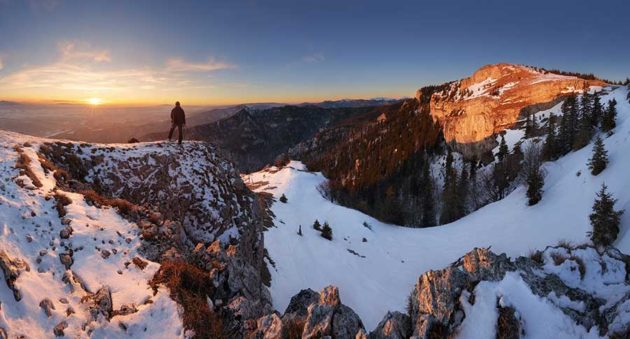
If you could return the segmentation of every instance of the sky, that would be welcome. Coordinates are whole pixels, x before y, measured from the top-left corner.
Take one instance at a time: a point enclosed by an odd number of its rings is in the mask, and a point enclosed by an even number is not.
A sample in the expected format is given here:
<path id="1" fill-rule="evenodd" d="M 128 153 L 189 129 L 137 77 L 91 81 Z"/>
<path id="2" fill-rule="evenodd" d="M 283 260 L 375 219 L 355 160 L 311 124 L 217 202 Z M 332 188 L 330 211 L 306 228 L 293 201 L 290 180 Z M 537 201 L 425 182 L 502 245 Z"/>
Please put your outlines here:
<path id="1" fill-rule="evenodd" d="M 97 104 L 164 104 L 179 100 L 188 104 L 203 105 L 254 102 L 299 102 L 346 98 L 399 97 L 412 96 L 418 87 L 466 77 L 485 64 L 507 62 L 592 73 L 615 81 L 630 76 L 630 1 L 537 1 L 470 1 L 395 1 L 347 0 L 191 1 L 136 0 L 132 1 L 0 0 L 0 100 L 44 102 L 81 102 Z"/>

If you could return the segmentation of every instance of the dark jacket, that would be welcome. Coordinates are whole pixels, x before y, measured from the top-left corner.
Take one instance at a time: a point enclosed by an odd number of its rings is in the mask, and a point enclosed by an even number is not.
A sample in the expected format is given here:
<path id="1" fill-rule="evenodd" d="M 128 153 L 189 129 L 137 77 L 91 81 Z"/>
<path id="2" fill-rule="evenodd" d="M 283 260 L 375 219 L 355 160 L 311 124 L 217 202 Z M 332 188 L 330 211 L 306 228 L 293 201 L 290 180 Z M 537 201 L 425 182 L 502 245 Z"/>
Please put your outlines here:
<path id="1" fill-rule="evenodd" d="M 171 120 L 173 124 L 178 125 L 182 125 L 186 123 L 184 110 L 179 106 L 177 106 L 172 109 L 171 114 Z"/>

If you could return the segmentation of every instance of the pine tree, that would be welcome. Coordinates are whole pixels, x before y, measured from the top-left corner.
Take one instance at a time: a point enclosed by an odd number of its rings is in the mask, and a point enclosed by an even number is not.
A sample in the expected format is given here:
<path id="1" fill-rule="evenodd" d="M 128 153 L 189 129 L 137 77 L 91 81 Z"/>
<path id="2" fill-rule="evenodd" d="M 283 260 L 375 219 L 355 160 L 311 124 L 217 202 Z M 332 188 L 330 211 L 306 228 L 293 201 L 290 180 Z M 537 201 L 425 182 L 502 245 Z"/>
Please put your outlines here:
<path id="1" fill-rule="evenodd" d="M 616 127 L 616 105 L 617 103 L 615 99 L 612 99 L 608 104 L 606 111 L 604 113 L 603 118 L 601 124 L 602 131 L 609 133 Z"/>
<path id="2" fill-rule="evenodd" d="M 591 123 L 593 127 L 597 127 L 599 124 L 602 118 L 603 112 L 603 107 L 602 107 L 599 94 L 595 94 L 593 97 L 592 109 L 591 116 Z"/>
<path id="3" fill-rule="evenodd" d="M 325 222 L 322 228 L 321 232 L 321 236 L 326 239 L 328 240 L 332 240 L 333 238 L 333 233 L 332 229 L 328 223 L 326 222 Z"/>
<path id="4" fill-rule="evenodd" d="M 299 225 L 298 233 L 296 233 L 300 236 L 303 236 L 302 229 L 301 230 L 301 225 Z"/>
<path id="5" fill-rule="evenodd" d="M 509 153 L 509 149 L 505 140 L 505 138 L 503 134 L 501 136 L 501 140 L 500 142 L 498 156 L 500 161 L 504 159 Z"/>
<path id="6" fill-rule="evenodd" d="M 588 163 L 589 168 L 591 171 L 592 175 L 597 175 L 603 171 L 606 167 L 608 163 L 607 151 L 604 146 L 602 139 L 598 136 L 595 141 L 593 149 L 593 153 L 591 158 Z"/>
<path id="7" fill-rule="evenodd" d="M 530 138 L 533 136 L 532 125 L 532 121 L 531 114 L 527 114 L 525 126 L 525 138 Z M 535 122 L 535 117 L 534 119 L 534 124 Z"/>
<path id="8" fill-rule="evenodd" d="M 313 225 L 313 228 L 316 230 L 321 231 L 321 225 L 317 219 L 316 219 Z"/>
<path id="9" fill-rule="evenodd" d="M 574 142 L 577 129 L 578 112 L 575 95 L 570 95 L 563 103 L 561 107 L 562 113 L 563 113 L 560 124 L 560 130 L 558 136 L 558 147 L 559 155 L 563 155 L 569 152 L 572 148 Z"/>
<path id="10" fill-rule="evenodd" d="M 589 217 L 593 230 L 591 233 L 591 239 L 596 246 L 607 246 L 612 244 L 615 240 L 619 232 L 620 218 L 624 212 L 623 210 L 617 211 L 613 208 L 616 201 L 607 191 L 607 186 L 603 183 L 601 189 L 597 195 L 597 197 L 592 208 L 593 212 Z"/>
<path id="11" fill-rule="evenodd" d="M 436 221 L 435 200 L 434 202 L 433 193 L 434 182 L 430 170 L 430 164 L 429 159 L 425 159 L 423 164 L 422 183 L 422 187 L 419 188 L 422 189 L 421 197 L 422 199 L 422 217 L 421 224 L 426 227 L 427 226 L 434 226 Z"/>
<path id="12" fill-rule="evenodd" d="M 542 192 L 543 194 L 542 188 L 544 185 L 544 178 L 539 170 L 534 171 L 530 171 L 527 177 L 527 181 L 528 187 L 527 191 L 528 203 L 530 206 L 538 203 L 542 198 Z"/>
<path id="13" fill-rule="evenodd" d="M 577 150 L 582 148 L 586 146 L 591 141 L 593 133 L 593 127 L 591 122 L 591 118 L 590 114 L 585 114 L 583 112 L 579 119 L 578 126 L 578 131 L 575 138 L 573 145 L 573 150 Z"/>
<path id="14" fill-rule="evenodd" d="M 552 160 L 556 159 L 557 153 L 557 141 L 555 123 L 555 117 L 552 112 L 549 117 L 547 124 L 547 135 L 544 143 L 543 150 L 543 158 L 546 160 Z"/>
<path id="15" fill-rule="evenodd" d="M 282 194 L 282 195 L 279 199 L 279 201 L 283 203 L 287 203 L 288 200 L 286 196 L 284 195 L 286 194 Z"/>
<path id="16" fill-rule="evenodd" d="M 459 204 L 457 190 L 458 183 L 457 178 L 457 172 L 453 167 L 453 158 L 452 153 L 449 149 L 447 156 L 445 169 L 444 184 L 442 195 L 442 207 L 440 217 L 440 224 L 444 224 L 449 223 L 457 219 L 457 212 Z"/>

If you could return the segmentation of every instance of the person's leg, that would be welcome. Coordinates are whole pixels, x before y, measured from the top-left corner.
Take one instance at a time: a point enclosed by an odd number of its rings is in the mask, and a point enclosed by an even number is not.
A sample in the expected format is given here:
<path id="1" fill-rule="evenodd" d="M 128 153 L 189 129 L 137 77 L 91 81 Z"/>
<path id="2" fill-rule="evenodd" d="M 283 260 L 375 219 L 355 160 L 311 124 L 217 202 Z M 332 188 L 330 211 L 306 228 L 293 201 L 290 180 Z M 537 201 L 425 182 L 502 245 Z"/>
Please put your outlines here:
<path id="1" fill-rule="evenodd" d="M 170 141 L 172 137 L 174 130 L 176 126 L 177 125 L 173 124 L 172 125 L 170 129 L 169 135 L 168 136 L 168 140 Z"/>
<path id="2" fill-rule="evenodd" d="M 182 143 L 183 135 L 183 126 L 184 125 L 180 124 L 178 126 L 178 143 L 180 144 Z"/>

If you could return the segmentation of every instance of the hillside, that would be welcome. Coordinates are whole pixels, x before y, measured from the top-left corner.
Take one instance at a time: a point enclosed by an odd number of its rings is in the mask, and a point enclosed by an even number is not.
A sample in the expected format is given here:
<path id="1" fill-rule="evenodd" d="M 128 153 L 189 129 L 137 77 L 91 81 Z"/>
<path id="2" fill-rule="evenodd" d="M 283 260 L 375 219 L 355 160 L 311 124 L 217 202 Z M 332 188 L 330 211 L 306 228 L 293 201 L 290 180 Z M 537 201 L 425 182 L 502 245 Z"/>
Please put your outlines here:
<path id="1" fill-rule="evenodd" d="M 438 215 L 443 202 L 440 192 L 442 180 L 434 182 L 430 191 L 425 189 L 428 185 L 425 167 L 433 169 L 444 165 L 447 153 L 453 151 L 459 172 L 464 167 L 487 168 L 481 171 L 490 171 L 496 160 L 494 149 L 499 145 L 499 135 L 510 129 L 520 129 L 532 113 L 551 108 L 570 95 L 580 93 L 585 89 L 600 92 L 603 81 L 582 79 L 574 75 L 560 75 L 539 69 L 511 64 L 485 65 L 468 78 L 435 86 L 427 86 L 417 91 L 415 100 L 408 100 L 396 111 L 388 112 L 376 119 L 355 124 L 343 130 L 327 129 L 316 134 L 313 138 L 293 147 L 290 152 L 292 158 L 303 161 L 311 171 L 321 171 L 329 180 L 330 196 L 339 203 L 371 215 L 383 221 L 417 227 L 424 227 L 445 223 L 434 216 L 422 214 L 429 204 Z M 455 219 L 503 196 L 499 193 L 498 197 L 481 197 L 478 201 L 467 203 Z M 546 120 L 536 122 L 544 124 Z"/>
<path id="2" fill-rule="evenodd" d="M 256 318 L 270 311 L 270 298 L 263 282 L 268 281 L 268 273 L 263 262 L 264 246 L 261 230 L 265 212 L 254 195 L 245 187 L 231 164 L 217 156 L 215 148 L 203 143 L 189 143 L 180 147 L 170 144 L 92 144 L 54 141 L 0 131 L 0 223 L 4 238 L 0 246 L 0 267 L 6 283 L 0 284 L 0 337 L 19 337 L 23 335 L 43 338 L 56 336 L 81 337 L 188 337 L 192 334 L 242 336 L 245 319 Z"/>
<path id="3" fill-rule="evenodd" d="M 609 167 L 598 176 L 592 176 L 586 166 L 591 154 L 592 144 L 552 162 L 545 163 L 546 175 L 542 202 L 534 206 L 527 206 L 525 187 L 520 186 L 505 198 L 488 205 L 453 223 L 433 228 L 411 229 L 384 223 L 358 211 L 334 204 L 322 196 L 321 187 L 327 180 L 322 174 L 307 171 L 302 163 L 294 162 L 283 168 L 270 168 L 244 177 L 244 181 L 258 192 L 272 193 L 277 200 L 284 194 L 288 199 L 286 203 L 275 202 L 271 208 L 275 216 L 274 227 L 265 232 L 266 247 L 273 262 L 271 292 L 275 308 L 282 309 L 289 303 L 291 296 L 306 287 L 319 290 L 331 283 L 338 287 L 345 303 L 354 309 L 363 320 L 367 330 L 373 330 L 388 310 L 405 311 L 408 296 L 422 272 L 443 267 L 461 257 L 474 247 L 489 247 L 496 253 L 504 253 L 515 259 L 563 241 L 578 245 L 590 242 L 587 232 L 591 231 L 588 217 L 596 194 L 602 183 L 606 183 L 617 200 L 616 208 L 630 210 L 630 182 L 626 179 L 630 160 L 625 154 L 630 142 L 630 105 L 626 99 L 628 89 L 621 87 L 602 97 L 604 101 L 615 97 L 618 103 L 618 123 L 613 135 L 604 139 L 610 162 Z M 462 337 L 493 337 L 486 332 L 465 332 L 485 324 L 496 319 L 468 318 L 474 308 L 487 315 L 481 308 L 494 307 L 496 297 L 516 307 L 532 337 L 545 337 L 552 334 L 560 337 L 593 336 L 605 329 L 591 330 L 566 317 L 565 301 L 555 299 L 546 292 L 539 297 L 523 294 L 521 283 L 515 283 L 507 277 L 498 285 L 481 285 L 475 290 L 478 298 L 485 298 L 483 306 L 463 306 L 467 316 L 462 329 Z M 626 273 L 616 278 L 578 278 L 579 282 L 565 281 L 568 285 L 609 300 L 609 306 L 625 300 L 627 282 Z M 575 260 L 556 266 L 551 263 L 551 253 L 559 249 L 546 249 L 543 272 L 558 274 L 564 281 L 566 270 L 576 272 Z M 630 223 L 630 215 L 626 213 L 622 218 L 623 227 L 615 244 L 624 253 L 630 252 L 630 239 L 627 227 Z M 535 303 L 562 325 L 536 330 L 543 320 L 530 308 Z M 312 226 L 315 220 L 330 223 L 334 240 L 325 240 Z M 586 262 L 600 260 L 587 253 L 579 254 L 587 266 L 585 275 L 606 273 Z M 627 328 L 629 322 L 619 307 L 621 328 Z M 297 235 L 300 225 L 303 236 Z M 493 290 L 487 295 L 486 286 Z"/>
<path id="4" fill-rule="evenodd" d="M 322 128 L 353 116 L 375 112 L 377 108 L 360 106 L 356 107 L 324 108 L 313 105 L 304 106 L 285 106 L 256 110 L 245 107 L 231 117 L 212 123 L 189 127 L 184 131 L 187 139 L 207 141 L 219 146 L 241 171 L 246 172 L 257 170 L 268 164 L 273 163 L 277 157 L 287 152 L 290 147 L 310 138 Z M 162 133 L 143 136 L 141 140 L 163 140 L 166 136 Z"/>

